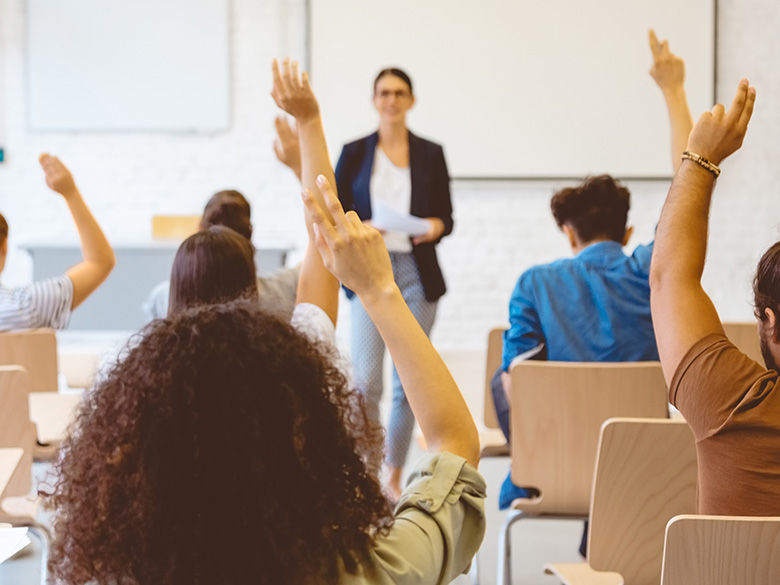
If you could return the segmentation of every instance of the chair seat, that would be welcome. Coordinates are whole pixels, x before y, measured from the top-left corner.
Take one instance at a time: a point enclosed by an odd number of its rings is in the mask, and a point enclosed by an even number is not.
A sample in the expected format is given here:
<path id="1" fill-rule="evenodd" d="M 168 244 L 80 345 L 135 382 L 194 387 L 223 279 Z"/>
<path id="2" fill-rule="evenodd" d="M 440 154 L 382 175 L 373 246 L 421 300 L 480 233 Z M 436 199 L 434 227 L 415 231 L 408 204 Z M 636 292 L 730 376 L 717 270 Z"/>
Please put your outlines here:
<path id="1" fill-rule="evenodd" d="M 13 497 L 7 497 L 0 501 L 0 522 L 7 523 L 17 526 L 35 525 L 40 501 L 37 497 L 35 498 L 17 496 Z"/>
<path id="2" fill-rule="evenodd" d="M 590 567 L 588 563 L 585 562 L 581 563 L 567 563 L 545 564 L 545 574 L 554 575 L 559 578 L 564 585 L 624 585 L 624 581 L 620 573 L 595 571 Z"/>
<path id="3" fill-rule="evenodd" d="M 65 438 L 69 424 L 73 421 L 82 398 L 81 394 L 64 394 L 56 392 L 30 392 L 29 397 L 29 403 L 30 419 L 36 424 L 38 432 L 38 441 L 44 445 L 56 443 Z"/>

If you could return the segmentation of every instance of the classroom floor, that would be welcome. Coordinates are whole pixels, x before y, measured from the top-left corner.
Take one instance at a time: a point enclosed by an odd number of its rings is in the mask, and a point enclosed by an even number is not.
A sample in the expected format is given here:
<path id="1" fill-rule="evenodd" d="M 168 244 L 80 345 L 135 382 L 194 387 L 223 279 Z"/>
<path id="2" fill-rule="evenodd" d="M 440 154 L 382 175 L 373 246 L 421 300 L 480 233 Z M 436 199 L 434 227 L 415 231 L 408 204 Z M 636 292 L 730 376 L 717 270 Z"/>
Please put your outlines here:
<path id="1" fill-rule="evenodd" d="M 576 562 L 581 560 L 577 551 L 582 531 L 582 523 L 569 521 L 527 520 L 513 526 L 513 583 L 521 585 L 555 585 L 558 580 L 543 573 L 543 565 L 548 562 Z M 497 491 L 508 470 L 508 458 L 484 459 L 479 466 L 488 484 L 488 496 L 486 501 L 487 529 L 485 539 L 479 554 L 480 584 L 495 583 L 497 559 L 497 535 L 506 514 L 497 510 Z M 442 352 L 477 419 L 481 418 L 481 389 L 484 382 L 484 352 Z M 60 356 L 88 354 L 98 352 L 104 356 L 114 354 L 121 345 L 121 336 L 102 334 L 96 336 L 75 332 L 68 332 L 58 335 Z M 39 582 L 40 552 L 37 543 L 33 543 L 26 553 L 0 565 L 0 585 L 32 585 Z M 51 466 L 42 463 L 34 466 L 35 479 L 43 478 Z M 414 441 L 409 459 L 413 463 L 421 453 L 419 446 Z M 453 583 L 467 585 L 472 582 L 468 576 L 462 576 Z M 390 392 L 386 391 L 382 410 L 386 415 Z M 389 379 L 389 368 L 385 368 L 386 374 Z"/>

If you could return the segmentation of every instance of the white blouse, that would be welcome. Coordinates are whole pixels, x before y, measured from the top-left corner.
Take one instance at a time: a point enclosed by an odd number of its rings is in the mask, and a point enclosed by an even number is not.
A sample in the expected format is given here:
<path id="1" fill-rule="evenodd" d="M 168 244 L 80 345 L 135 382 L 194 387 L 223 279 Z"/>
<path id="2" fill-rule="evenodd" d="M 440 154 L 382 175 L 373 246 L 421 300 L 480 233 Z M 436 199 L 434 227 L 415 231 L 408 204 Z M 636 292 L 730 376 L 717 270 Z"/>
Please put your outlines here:
<path id="1" fill-rule="evenodd" d="M 404 215 L 409 215 L 411 206 L 411 178 L 410 167 L 397 167 L 378 145 L 375 151 L 374 161 L 370 183 L 371 203 L 373 207 L 378 201 L 389 208 Z M 388 250 L 396 252 L 411 252 L 412 246 L 408 234 L 392 231 L 386 231 L 383 236 Z"/>

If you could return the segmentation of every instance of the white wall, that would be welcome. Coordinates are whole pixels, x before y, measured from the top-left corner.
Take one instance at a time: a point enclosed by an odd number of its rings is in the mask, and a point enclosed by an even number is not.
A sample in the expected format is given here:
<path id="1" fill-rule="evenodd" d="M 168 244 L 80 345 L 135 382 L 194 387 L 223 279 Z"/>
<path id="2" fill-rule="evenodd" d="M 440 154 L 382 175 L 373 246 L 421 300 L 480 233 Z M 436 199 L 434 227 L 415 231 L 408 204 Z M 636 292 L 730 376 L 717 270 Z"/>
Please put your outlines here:
<path id="1" fill-rule="evenodd" d="M 212 191 L 232 185 L 248 194 L 255 208 L 256 243 L 286 241 L 302 246 L 304 238 L 296 184 L 289 173 L 276 162 L 270 147 L 275 109 L 269 97 L 269 60 L 276 55 L 304 55 L 304 13 L 302 0 L 233 0 L 233 98 L 234 126 L 229 132 L 215 136 L 167 135 L 30 134 L 25 127 L 24 64 L 24 0 L 0 0 L 0 23 L 5 63 L 7 162 L 0 165 L 0 207 L 12 226 L 11 245 L 33 240 L 75 241 L 76 236 L 63 202 L 43 186 L 35 158 L 43 149 L 58 154 L 71 166 L 85 195 L 113 242 L 148 238 L 151 213 L 197 212 Z M 759 90 L 756 113 L 743 151 L 725 163 L 712 210 L 711 247 L 704 283 L 725 319 L 750 319 L 750 278 L 760 253 L 780 236 L 780 151 L 776 137 L 780 135 L 780 79 L 775 60 L 780 51 L 780 6 L 773 0 L 720 0 L 719 5 L 718 96 L 728 101 L 740 76 L 748 74 Z M 505 321 L 508 298 L 518 273 L 529 266 L 569 253 L 549 214 L 549 197 L 555 185 L 544 183 L 469 182 L 453 184 L 456 230 L 439 248 L 450 291 L 441 303 L 433 340 L 443 349 L 482 348 L 488 327 Z M 636 242 L 649 240 L 667 189 L 665 183 L 632 184 L 633 202 L 630 220 L 637 228 Z M 30 263 L 22 251 L 12 249 L 3 279 L 7 283 L 22 282 L 31 275 Z"/>

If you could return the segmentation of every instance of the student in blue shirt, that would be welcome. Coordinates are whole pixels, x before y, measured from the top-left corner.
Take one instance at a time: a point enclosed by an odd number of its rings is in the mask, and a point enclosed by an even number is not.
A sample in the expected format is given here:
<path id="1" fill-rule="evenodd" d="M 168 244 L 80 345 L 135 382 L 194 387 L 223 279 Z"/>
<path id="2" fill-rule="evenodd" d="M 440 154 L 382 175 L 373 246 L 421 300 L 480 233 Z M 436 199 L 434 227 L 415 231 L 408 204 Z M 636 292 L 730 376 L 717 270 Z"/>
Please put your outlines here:
<path id="1" fill-rule="evenodd" d="M 564 189 L 556 193 L 551 200 L 551 210 L 558 226 L 569 240 L 574 257 L 530 268 L 519 277 L 511 298 L 509 309 L 510 329 L 505 332 L 502 364 L 493 379 L 492 388 L 497 413 L 503 432 L 509 438 L 509 400 L 511 380 L 507 371 L 515 360 L 546 359 L 560 361 L 634 361 L 658 359 L 650 311 L 650 290 L 648 280 L 653 243 L 639 246 L 628 256 L 623 250 L 633 229 L 626 226 L 630 197 L 628 189 L 607 174 L 588 178 L 578 186 Z M 670 52 L 666 41 L 661 43 L 650 30 L 650 42 L 654 63 L 650 73 L 663 92 L 670 118 L 673 165 L 676 170 L 693 124 L 684 89 L 684 61 Z M 526 497 L 529 492 L 512 484 L 508 476 L 499 496 L 499 506 L 504 510 L 516 497 Z"/>

